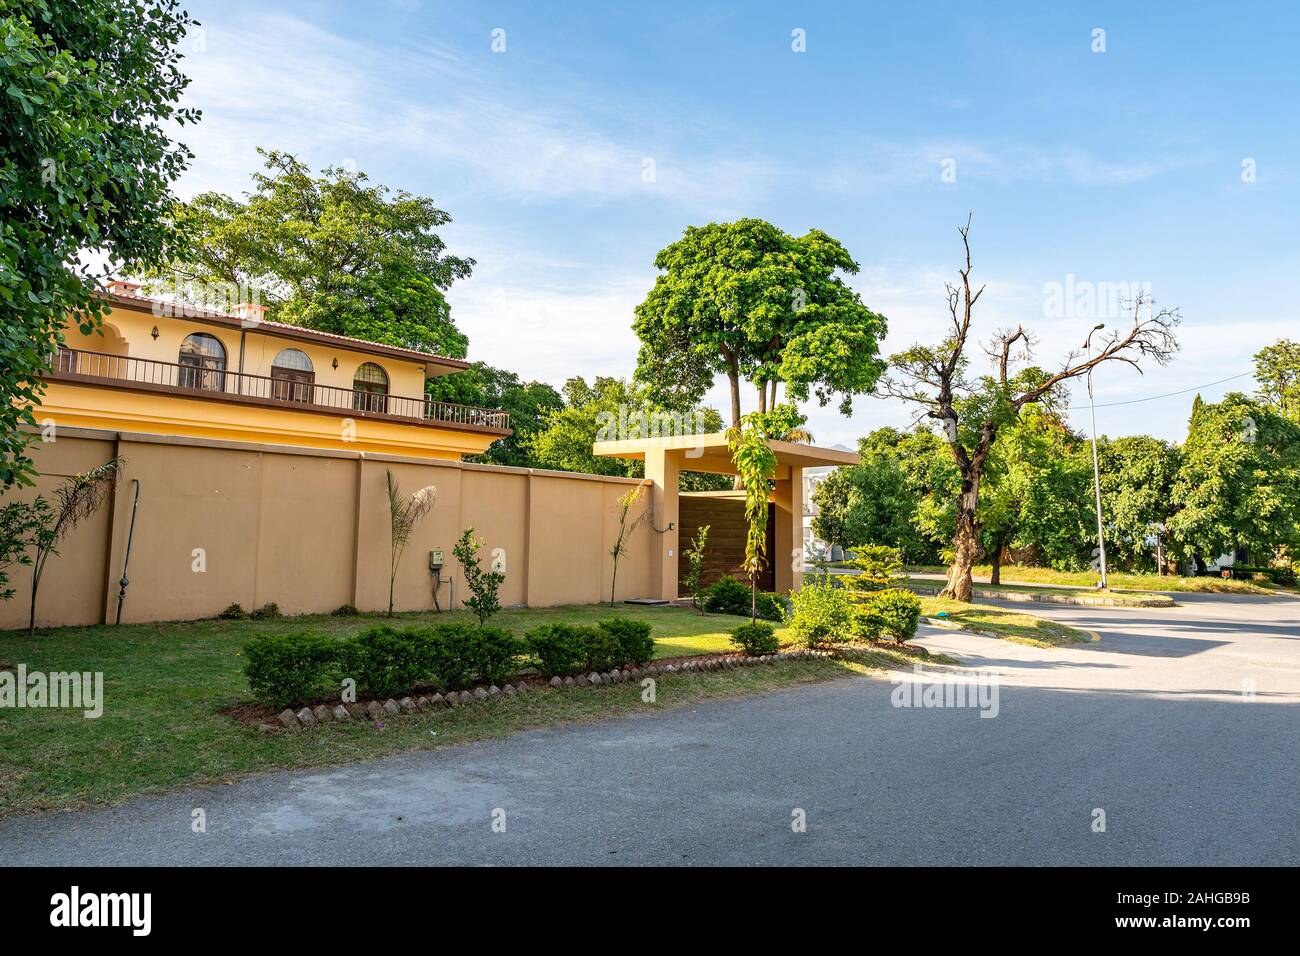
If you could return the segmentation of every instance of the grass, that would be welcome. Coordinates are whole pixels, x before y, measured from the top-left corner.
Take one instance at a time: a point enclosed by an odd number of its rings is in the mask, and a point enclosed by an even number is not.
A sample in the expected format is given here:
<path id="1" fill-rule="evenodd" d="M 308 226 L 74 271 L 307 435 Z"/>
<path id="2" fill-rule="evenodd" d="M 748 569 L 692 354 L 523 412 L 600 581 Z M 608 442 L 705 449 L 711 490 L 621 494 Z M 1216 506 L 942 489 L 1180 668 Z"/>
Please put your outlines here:
<path id="1" fill-rule="evenodd" d="M 640 686 L 627 684 L 562 692 L 542 691 L 484 705 L 401 717 L 383 723 L 331 724 L 308 733 L 264 735 L 218 711 L 249 700 L 239 649 L 254 634 L 310 629 L 343 637 L 387 618 L 366 615 L 347 618 L 316 616 L 266 621 L 214 621 L 58 629 L 27 636 L 24 631 L 0 632 L 0 664 L 26 663 L 29 671 L 98 671 L 104 674 L 104 713 L 99 719 L 84 719 L 80 711 L 0 709 L 0 815 L 114 804 L 135 795 L 227 782 L 248 773 L 336 764 L 512 734 L 525 729 L 681 706 L 698 701 L 790 687 L 910 664 L 919 658 L 932 663 L 956 663 L 949 658 L 925 655 L 924 649 L 876 647 L 846 650 L 842 658 L 802 660 L 730 671 L 675 675 L 658 680 L 656 704 L 642 703 Z M 651 621 L 659 658 L 732 650 L 726 635 L 744 619 L 677 608 L 620 606 L 616 609 L 598 606 L 504 611 L 491 620 L 518 633 L 546 621 L 588 622 L 614 614 Z M 399 624 L 429 621 L 434 614 L 398 615 Z"/>
<path id="2" fill-rule="evenodd" d="M 936 597 L 922 597 L 922 614 L 927 617 L 934 617 L 945 612 L 945 619 L 963 628 L 1025 645 L 1044 648 L 1091 641 L 1092 637 L 1089 632 L 1058 622 L 1028 614 L 977 604 L 967 604 L 949 599 Z"/>
<path id="3" fill-rule="evenodd" d="M 1132 590 L 1247 594 L 1272 594 L 1288 590 L 1271 584 L 1206 576 L 1194 577 L 1180 577 L 1120 572 L 1108 572 L 1108 582 L 1113 590 Z M 1021 566 L 1003 566 L 1002 578 L 1017 585 L 1044 585 L 1093 587 L 1097 581 L 1097 572 L 1089 571 L 1066 572 L 1048 568 Z M 990 565 L 980 565 L 973 569 L 977 583 L 987 584 L 991 571 Z M 911 572 L 947 573 L 947 567 L 927 566 L 908 568 Z M 1000 588 L 1009 589 L 1014 585 L 1002 584 Z"/>

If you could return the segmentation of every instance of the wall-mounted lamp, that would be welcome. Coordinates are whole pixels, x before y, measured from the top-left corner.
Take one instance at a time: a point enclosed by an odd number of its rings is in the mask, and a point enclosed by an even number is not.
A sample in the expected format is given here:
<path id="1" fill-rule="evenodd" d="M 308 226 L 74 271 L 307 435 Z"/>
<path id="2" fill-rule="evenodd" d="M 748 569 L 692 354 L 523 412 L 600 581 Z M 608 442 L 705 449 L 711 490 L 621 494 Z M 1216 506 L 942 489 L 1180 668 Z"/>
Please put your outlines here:
<path id="1" fill-rule="evenodd" d="M 158 327 L 155 325 L 152 329 L 150 334 L 154 340 L 157 340 L 160 334 Z"/>
<path id="2" fill-rule="evenodd" d="M 339 363 L 337 357 L 334 357 L 332 361 L 332 368 L 337 370 Z"/>

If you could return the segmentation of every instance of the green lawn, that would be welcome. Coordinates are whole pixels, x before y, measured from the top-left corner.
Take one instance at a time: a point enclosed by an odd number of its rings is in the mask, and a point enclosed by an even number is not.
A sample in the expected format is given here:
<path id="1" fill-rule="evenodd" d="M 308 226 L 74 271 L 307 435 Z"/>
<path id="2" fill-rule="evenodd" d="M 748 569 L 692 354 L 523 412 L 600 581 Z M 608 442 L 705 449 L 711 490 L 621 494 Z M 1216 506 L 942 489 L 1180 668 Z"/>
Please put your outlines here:
<path id="1" fill-rule="evenodd" d="M 1193 578 L 1117 572 L 1109 572 L 1108 582 L 1112 590 L 1178 591 L 1185 592 L 1270 594 L 1285 590 L 1273 585 L 1207 576 Z M 1016 584 L 1043 584 L 1048 585 L 1094 587 L 1097 581 L 1097 573 L 1090 571 L 1066 572 L 1047 568 L 1020 566 L 1003 566 L 1002 580 Z M 976 584 L 987 584 L 992 569 L 988 564 L 974 567 Z M 946 573 L 948 568 L 931 566 L 909 567 L 910 572 Z"/>
<path id="2" fill-rule="evenodd" d="M 1174 606 L 1174 600 L 1167 595 L 1151 592 L 1120 591 L 1110 588 L 1103 590 L 1092 588 L 1083 589 L 1045 584 L 1000 584 L 995 586 L 976 582 L 975 597 L 988 596 L 988 592 L 1016 593 L 1030 595 L 1045 595 L 1070 599 L 1081 599 L 1081 604 L 1092 598 L 1104 598 L 1107 603 L 1096 606 L 1140 607 L 1154 605 L 1158 602 L 1159 606 Z M 930 589 L 942 588 L 945 582 L 934 579 L 910 577 L 901 580 L 907 587 Z"/>
<path id="3" fill-rule="evenodd" d="M 379 727 L 371 723 L 332 724 L 304 734 L 265 734 L 218 712 L 250 700 L 241 668 L 240 648 L 253 634 L 309 629 L 344 636 L 386 619 L 376 616 L 341 618 L 315 616 L 274 621 L 220 621 L 57 629 L 28 637 L 25 632 L 0 632 L 0 666 L 25 663 L 29 671 L 99 671 L 104 673 L 104 713 L 99 719 L 84 719 L 80 711 L 0 709 L 0 815 L 116 803 L 132 795 L 228 781 L 251 772 L 335 764 L 509 734 L 528 728 L 685 705 L 695 701 L 773 689 L 835 678 L 852 672 L 906 666 L 926 652 L 880 647 L 847 651 L 842 659 L 810 659 L 732 671 L 677 675 L 658 680 L 656 704 L 642 704 L 640 687 L 628 684 L 561 692 L 545 690 L 483 705 L 395 718 Z M 588 622 L 613 614 L 651 621 L 659 658 L 730 650 L 726 634 L 745 619 L 675 608 L 620 605 L 615 609 L 596 606 L 504 611 L 491 621 L 519 632 L 546 621 Z M 398 624 L 430 622 L 432 613 L 399 615 Z M 934 663 L 953 663 L 949 658 L 928 658 Z"/>
<path id="4" fill-rule="evenodd" d="M 949 621 L 963 628 L 1035 647 L 1051 647 L 1067 644 L 1088 642 L 1093 639 L 1090 633 L 1068 625 L 1029 614 L 976 604 L 967 604 L 940 597 L 922 597 L 922 614 L 927 617 L 935 617 L 944 612 L 946 617 L 938 619 Z"/>

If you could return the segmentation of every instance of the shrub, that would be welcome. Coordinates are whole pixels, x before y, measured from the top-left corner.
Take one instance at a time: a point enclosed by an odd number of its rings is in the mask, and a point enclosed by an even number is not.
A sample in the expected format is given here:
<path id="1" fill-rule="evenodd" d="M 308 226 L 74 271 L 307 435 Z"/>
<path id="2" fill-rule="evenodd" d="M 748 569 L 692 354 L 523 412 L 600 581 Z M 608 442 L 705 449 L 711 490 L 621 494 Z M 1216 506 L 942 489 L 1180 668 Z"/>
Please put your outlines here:
<path id="1" fill-rule="evenodd" d="M 916 594 L 904 589 L 893 588 L 875 592 L 866 597 L 856 610 L 855 632 L 874 641 L 882 634 L 891 637 L 898 643 L 903 643 L 915 636 L 918 628 L 922 605 L 920 598 Z"/>
<path id="2" fill-rule="evenodd" d="M 704 591 L 704 607 L 708 612 L 744 616 L 751 615 L 751 590 L 747 585 L 730 576 L 725 576 Z M 753 599 L 753 605 L 760 619 L 779 622 L 784 619 L 784 607 L 779 598 L 769 592 L 759 592 Z"/>
<path id="3" fill-rule="evenodd" d="M 475 657 L 477 648 L 473 635 L 477 629 L 467 623 L 433 625 L 427 628 L 413 629 L 412 634 L 419 645 L 429 670 L 443 689 L 458 690 L 466 688 L 473 682 L 477 663 Z"/>
<path id="4" fill-rule="evenodd" d="M 277 708 L 309 699 L 320 690 L 324 678 L 338 659 L 342 645 L 332 639 L 306 632 L 291 634 L 258 637 L 243 646 L 244 670 L 251 690 L 256 698 Z"/>
<path id="5" fill-rule="evenodd" d="M 901 552 L 896 548 L 880 545 L 869 545 L 855 549 L 855 559 L 847 563 L 860 573 L 849 578 L 848 587 L 860 591 L 877 591 L 889 588 L 894 580 L 901 575 L 902 567 Z"/>
<path id="6" fill-rule="evenodd" d="M 401 632 L 387 625 L 379 625 L 362 632 L 346 643 L 343 657 L 348 674 L 369 694 L 378 697 L 391 696 L 410 687 L 430 672 L 430 665 L 427 647 L 413 631 Z"/>
<path id="7" fill-rule="evenodd" d="M 277 604 L 273 602 L 269 602 L 254 611 L 248 616 L 253 619 L 262 620 L 278 619 L 282 616 Z"/>
<path id="8" fill-rule="evenodd" d="M 250 616 L 242 607 L 239 603 L 233 603 L 217 615 L 218 619 L 225 620 L 241 620 L 246 619 Z"/>
<path id="9" fill-rule="evenodd" d="M 650 636 L 652 628 L 648 622 L 625 618 L 613 618 L 597 621 L 598 628 L 616 637 L 621 649 L 621 660 L 615 665 L 621 667 L 630 663 L 640 665 L 652 660 L 654 652 L 654 640 Z"/>
<path id="10" fill-rule="evenodd" d="M 730 639 L 732 643 L 739 647 L 749 656 L 757 656 L 776 652 L 779 647 L 779 642 L 775 635 L 775 630 L 772 624 L 765 621 L 744 624 L 732 631 Z"/>
<path id="11" fill-rule="evenodd" d="M 331 612 L 331 615 L 337 617 L 354 617 L 359 615 L 358 609 L 351 603 L 342 605 Z"/>
<path id="12" fill-rule="evenodd" d="M 479 679 L 495 684 L 502 683 L 515 675 L 519 668 L 518 657 L 523 651 L 523 643 L 506 629 L 491 627 L 481 627 L 470 631 L 471 658 L 473 670 Z"/>
<path id="13" fill-rule="evenodd" d="M 477 615 L 480 627 L 493 614 L 500 610 L 499 591 L 505 579 L 505 574 L 494 567 L 484 572 L 477 551 L 485 545 L 484 540 L 476 536 L 473 527 L 466 529 L 453 549 L 453 554 L 461 565 L 464 583 L 471 595 L 462 602 Z"/>
<path id="14" fill-rule="evenodd" d="M 525 633 L 525 639 L 541 673 L 546 676 L 564 676 L 578 673 L 584 669 L 585 657 L 585 642 L 583 632 L 590 629 L 577 625 L 552 623 L 533 628 Z"/>
<path id="15" fill-rule="evenodd" d="M 854 616 L 853 607 L 846 592 L 832 584 L 829 577 L 813 580 L 791 595 L 793 606 L 790 628 L 794 639 L 808 647 L 817 647 L 829 642 L 841 642 L 848 639 L 853 629 Z"/>

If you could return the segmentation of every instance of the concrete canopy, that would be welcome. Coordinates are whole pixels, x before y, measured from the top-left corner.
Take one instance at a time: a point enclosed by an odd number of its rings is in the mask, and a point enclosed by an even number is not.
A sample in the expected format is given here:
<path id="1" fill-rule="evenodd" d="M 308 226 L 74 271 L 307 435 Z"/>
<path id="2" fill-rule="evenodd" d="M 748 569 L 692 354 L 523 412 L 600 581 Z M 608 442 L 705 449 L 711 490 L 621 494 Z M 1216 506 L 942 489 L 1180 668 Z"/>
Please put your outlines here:
<path id="1" fill-rule="evenodd" d="M 681 470 L 736 475 L 724 432 L 596 442 L 593 446 L 594 455 L 645 461 L 645 476 L 652 484 L 653 531 L 659 539 L 651 554 L 651 587 L 657 592 L 649 596 L 671 601 L 678 599 L 678 561 L 679 477 Z M 772 500 L 775 507 L 775 552 L 767 557 L 774 573 L 777 592 L 797 590 L 802 585 L 803 501 L 802 469 L 819 466 L 857 465 L 861 457 L 856 453 L 776 440 L 767 442 L 778 458 Z"/>
<path id="2" fill-rule="evenodd" d="M 596 442 L 593 446 L 593 453 L 598 456 L 644 460 L 659 451 L 679 453 L 683 470 L 732 475 L 736 474 L 724 433 L 699 434 Z M 860 456 L 854 452 L 813 446 L 804 444 L 772 440 L 767 443 L 776 454 L 778 465 L 776 479 L 786 478 L 790 468 L 805 468 L 823 466 L 856 465 L 860 463 Z"/>

